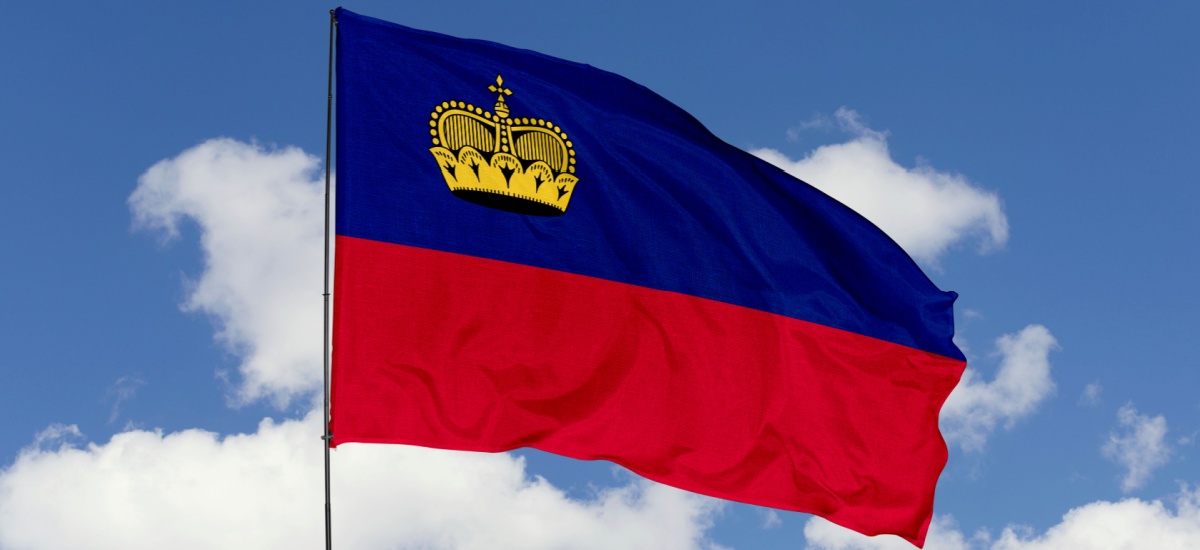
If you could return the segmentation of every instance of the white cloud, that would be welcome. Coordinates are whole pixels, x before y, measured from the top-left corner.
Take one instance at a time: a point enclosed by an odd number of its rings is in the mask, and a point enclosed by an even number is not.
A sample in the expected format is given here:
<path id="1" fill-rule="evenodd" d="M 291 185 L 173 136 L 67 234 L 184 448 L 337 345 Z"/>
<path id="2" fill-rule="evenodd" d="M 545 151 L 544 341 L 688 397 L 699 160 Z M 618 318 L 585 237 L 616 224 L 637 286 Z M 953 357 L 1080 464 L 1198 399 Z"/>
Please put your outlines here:
<path id="1" fill-rule="evenodd" d="M 1166 419 L 1161 415 L 1154 417 L 1139 414 L 1133 404 L 1127 404 L 1118 410 L 1118 422 L 1123 429 L 1122 433 L 1111 433 L 1108 440 L 1102 448 L 1104 456 L 1124 467 L 1126 471 L 1121 481 L 1121 487 L 1124 492 L 1129 492 L 1142 487 L 1150 478 L 1154 470 L 1166 464 L 1171 456 L 1172 450 L 1165 438 L 1168 429 Z"/>
<path id="2" fill-rule="evenodd" d="M 937 516 L 931 525 L 926 550 L 1042 550 L 1078 549 L 1097 550 L 1193 550 L 1200 547 L 1200 490 L 1193 491 L 1185 487 L 1173 498 L 1174 512 L 1160 500 L 1125 499 L 1118 502 L 1098 501 L 1070 510 L 1060 522 L 1038 536 L 1028 526 L 1008 525 L 994 541 L 983 530 L 968 538 L 957 530 L 952 519 L 947 516 Z M 895 536 L 866 537 L 818 518 L 811 518 L 804 528 L 810 550 L 898 550 L 913 547 Z"/>
<path id="3" fill-rule="evenodd" d="M 135 228 L 155 232 L 167 242 L 177 237 L 182 225 L 193 222 L 200 232 L 205 266 L 189 285 L 183 309 L 208 314 L 216 322 L 218 341 L 241 360 L 231 400 L 237 405 L 266 397 L 283 409 L 297 396 L 311 395 L 321 387 L 321 280 L 324 185 L 318 159 L 294 147 L 274 149 L 227 139 L 213 139 L 154 165 L 141 176 L 129 201 Z M 836 114 L 839 122 L 858 136 L 850 142 L 819 148 L 803 161 L 790 162 L 774 151 L 762 150 L 755 153 L 805 178 L 811 172 L 814 185 L 837 184 L 824 190 L 859 210 L 885 229 L 917 258 L 932 261 L 951 244 L 979 232 L 985 244 L 1001 244 L 1007 239 L 1007 224 L 996 195 L 973 188 L 964 178 L 923 167 L 908 170 L 889 160 L 885 136 L 862 125 L 853 111 L 842 109 Z"/>
<path id="4" fill-rule="evenodd" d="M 812 185 L 855 210 L 879 226 L 919 261 L 934 263 L 950 246 L 976 238 L 982 251 L 1003 245 L 1008 239 L 1008 223 L 997 194 L 976 187 L 962 175 L 939 171 L 921 164 L 911 169 L 899 165 L 891 158 L 885 133 L 872 130 L 864 125 L 856 112 L 843 107 L 834 114 L 841 126 L 856 137 L 844 143 L 821 146 L 800 160 L 793 160 L 775 149 L 758 149 L 750 152 Z"/>
<path id="5" fill-rule="evenodd" d="M 1078 401 L 1078 404 L 1083 405 L 1095 406 L 1099 404 L 1101 395 L 1103 389 L 1099 381 L 1097 381 L 1086 385 Z"/>
<path id="6" fill-rule="evenodd" d="M 942 409 L 940 419 L 941 428 L 948 442 L 959 444 L 963 450 L 974 451 L 982 450 L 997 425 L 1003 423 L 1006 429 L 1011 429 L 1017 421 L 1033 413 L 1041 402 L 1054 393 L 1055 385 L 1050 372 L 1049 352 L 1057 348 L 1057 341 L 1046 327 L 1039 325 L 1029 325 L 1017 333 L 1005 335 L 998 339 L 996 345 L 1002 359 L 994 380 L 986 382 L 980 373 L 972 368 L 967 369 L 958 385 L 950 395 Z"/>
<path id="7" fill-rule="evenodd" d="M 108 422 L 108 424 L 112 424 L 116 421 L 120 414 L 120 408 L 126 402 L 134 398 L 137 392 L 146 382 L 141 378 L 135 375 L 130 375 L 121 377 L 112 384 L 105 393 L 106 398 L 111 398 L 113 401 Z"/>
<path id="8" fill-rule="evenodd" d="M 223 437 L 197 429 L 167 434 L 137 430 L 119 434 L 106 444 L 73 445 L 58 436 L 79 437 L 77 428 L 63 425 L 45 434 L 0 475 L 0 548 L 148 547 L 203 548 L 293 548 L 320 541 L 322 524 L 319 422 L 312 413 L 303 420 L 264 421 L 255 433 Z M 272 149 L 220 138 L 200 144 L 147 170 L 129 201 L 136 228 L 157 232 L 166 242 L 178 236 L 182 225 L 196 224 L 205 265 L 189 287 L 183 309 L 209 314 L 216 323 L 218 341 L 242 361 L 232 401 L 239 404 L 265 398 L 282 407 L 321 388 L 320 300 L 323 188 L 318 159 L 294 148 Z M 337 544 L 355 548 L 427 547 L 440 548 L 716 548 L 704 536 L 718 502 L 641 480 L 582 501 L 569 499 L 543 479 L 529 479 L 521 461 L 510 456 L 447 452 L 400 446 L 347 445 L 334 453 L 334 513 Z M 885 228 L 918 259 L 933 260 L 951 245 L 978 234 L 984 246 L 1004 244 L 1008 226 L 995 195 L 977 190 L 964 178 L 923 167 L 907 170 L 890 161 L 884 135 L 862 126 L 851 111 L 838 111 L 839 120 L 858 135 L 852 142 L 821 148 L 795 165 L 813 169 L 854 190 L 847 201 Z M 1012 421 L 1028 413 L 1052 388 L 1044 355 L 1054 340 L 1044 328 L 1035 326 L 999 341 L 1005 360 L 995 383 L 964 378 L 969 394 L 958 409 L 964 434 L 985 438 L 998 420 Z M 1040 344 L 1043 383 L 1030 385 Z M 953 527 L 935 523 L 932 537 L 955 537 Z M 1025 407 L 993 402 L 1001 397 L 1024 399 Z M 763 528 L 776 525 L 767 514 Z"/>
<path id="9" fill-rule="evenodd" d="M 197 429 L 168 433 L 131 429 L 102 444 L 84 444 L 77 426 L 55 425 L 42 432 L 0 475 L 0 548 L 294 548 L 319 546 L 323 536 L 321 424 L 319 411 L 299 420 L 263 421 L 255 433 L 225 436 Z M 216 320 L 219 340 L 243 360 L 235 402 L 268 397 L 280 404 L 320 388 L 320 281 L 323 184 L 315 172 L 317 160 L 294 148 L 271 150 L 230 140 L 211 140 L 155 165 L 142 176 L 130 202 L 137 227 L 157 231 L 167 240 L 178 236 L 182 224 L 193 221 L 199 228 L 205 262 L 183 309 L 206 312 Z M 544 479 L 528 476 L 522 460 L 511 455 L 441 451 L 408 446 L 350 444 L 332 453 L 334 533 L 339 548 L 631 548 L 718 549 L 704 537 L 721 502 L 638 479 L 583 500 L 569 498 Z"/>
<path id="10" fill-rule="evenodd" d="M 1027 528 L 1011 527 L 1005 529 L 992 547 L 992 550 L 1042 550 L 1082 548 L 1100 550 L 1184 550 L 1200 548 L 1200 490 L 1192 491 L 1184 487 L 1180 494 L 1174 498 L 1174 513 L 1159 500 L 1124 499 L 1118 502 L 1095 502 L 1069 511 L 1060 523 L 1039 536 L 1032 535 Z"/>
<path id="11" fill-rule="evenodd" d="M 73 442 L 83 440 L 83 435 L 77 425 L 68 425 L 56 423 L 49 426 L 36 434 L 34 440 L 25 450 L 46 450 L 53 446 L 60 448 L 66 446 L 70 446 Z"/>
<path id="12" fill-rule="evenodd" d="M 105 444 L 71 444 L 80 434 L 75 426 L 55 426 L 43 433 L 0 474 L 0 549 L 248 548 L 281 549 L 319 547 L 323 538 L 323 494 L 320 414 L 316 412 L 301 420 L 263 421 L 255 433 L 222 437 L 199 429 L 171 433 L 132 431 L 118 434 Z M 677 549 L 710 548 L 704 536 L 719 501 L 639 480 L 581 501 L 569 498 L 542 478 L 529 478 L 522 460 L 506 454 L 451 452 L 404 446 L 350 444 L 336 450 L 332 456 L 334 535 L 338 548 L 454 548 L 458 549 L 617 548 Z"/>
<path id="13" fill-rule="evenodd" d="M 816 113 L 808 120 L 800 122 L 797 126 L 787 129 L 786 134 L 789 141 L 799 141 L 802 134 L 810 130 L 826 130 L 835 128 L 840 124 L 832 117 L 823 113 Z M 851 112 L 844 107 L 837 112 Z"/>
<path id="14" fill-rule="evenodd" d="M 814 550 L 913 550 L 914 545 L 894 535 L 884 535 L 869 537 L 839 526 L 819 517 L 813 517 L 805 524 L 804 533 L 808 548 Z M 973 543 L 987 536 L 981 533 L 968 540 L 958 529 L 952 517 L 938 514 L 931 523 L 924 548 L 928 550 L 964 550 L 975 547 Z"/>
<path id="15" fill-rule="evenodd" d="M 322 384 L 322 288 L 324 185 L 317 159 L 296 148 L 271 149 L 227 139 L 213 139 L 153 165 L 139 179 L 137 188 L 129 200 L 136 228 L 158 232 L 166 241 L 178 237 L 180 225 L 190 221 L 199 226 L 201 248 L 205 258 L 203 271 L 190 285 L 184 310 L 205 312 L 216 321 L 218 341 L 242 360 L 234 401 L 241 404 L 265 397 L 284 408 L 292 397 L 318 391 Z"/>
<path id="16" fill-rule="evenodd" d="M 783 525 L 782 519 L 776 510 L 765 508 L 760 509 L 763 518 L 762 527 L 765 530 L 775 529 Z"/>

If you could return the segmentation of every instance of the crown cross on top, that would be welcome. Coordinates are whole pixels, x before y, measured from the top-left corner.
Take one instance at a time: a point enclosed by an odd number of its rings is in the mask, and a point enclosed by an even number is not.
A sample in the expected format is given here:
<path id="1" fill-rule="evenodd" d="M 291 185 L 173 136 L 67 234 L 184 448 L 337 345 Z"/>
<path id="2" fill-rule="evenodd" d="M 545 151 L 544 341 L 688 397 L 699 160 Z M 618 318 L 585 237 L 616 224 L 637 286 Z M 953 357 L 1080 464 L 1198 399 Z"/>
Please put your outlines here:
<path id="1" fill-rule="evenodd" d="M 504 87 L 502 76 L 498 74 L 496 78 L 496 84 L 488 86 L 488 88 L 491 92 L 498 93 L 497 101 L 494 107 L 496 114 L 506 118 L 509 114 L 509 110 L 504 100 L 505 95 L 511 96 L 513 92 L 509 89 Z"/>
<path id="2" fill-rule="evenodd" d="M 430 150 L 451 192 L 463 200 L 488 207 L 520 214 L 543 216 L 559 216 L 565 213 L 576 184 L 576 151 L 566 132 L 551 121 L 536 117 L 512 117 L 505 98 L 514 92 L 506 87 L 502 76 L 497 75 L 493 84 L 486 88 L 497 95 L 493 113 L 465 101 L 448 100 L 433 106 L 428 123 L 433 146 Z"/>

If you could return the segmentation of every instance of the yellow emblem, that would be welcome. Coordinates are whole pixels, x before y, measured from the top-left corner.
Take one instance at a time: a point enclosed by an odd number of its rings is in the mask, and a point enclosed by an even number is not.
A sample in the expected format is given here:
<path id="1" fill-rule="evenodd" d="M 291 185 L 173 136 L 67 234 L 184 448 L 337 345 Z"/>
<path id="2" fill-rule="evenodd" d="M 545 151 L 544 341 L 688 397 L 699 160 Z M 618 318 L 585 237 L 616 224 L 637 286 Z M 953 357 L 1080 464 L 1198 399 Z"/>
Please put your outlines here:
<path id="1" fill-rule="evenodd" d="M 455 196 L 474 203 L 516 213 L 549 216 L 557 216 L 565 213 L 578 179 L 575 175 L 575 154 L 572 143 L 562 129 L 550 122 L 539 118 L 512 118 L 504 97 L 514 93 L 504 86 L 500 75 L 488 90 L 498 94 L 493 113 L 471 104 L 455 100 L 443 102 L 434 109 L 430 123 L 433 146 L 430 150 L 439 164 L 446 182 Z"/>

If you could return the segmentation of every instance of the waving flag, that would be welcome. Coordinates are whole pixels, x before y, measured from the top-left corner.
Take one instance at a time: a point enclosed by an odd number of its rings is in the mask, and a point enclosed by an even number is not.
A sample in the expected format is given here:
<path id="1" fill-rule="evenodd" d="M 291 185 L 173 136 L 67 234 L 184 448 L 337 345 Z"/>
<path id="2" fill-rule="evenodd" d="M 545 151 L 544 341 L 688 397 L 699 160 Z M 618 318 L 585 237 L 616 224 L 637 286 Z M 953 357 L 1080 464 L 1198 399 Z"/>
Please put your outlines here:
<path id="1" fill-rule="evenodd" d="M 331 443 L 396 443 L 489 452 L 531 447 L 575 458 L 611 460 L 655 481 L 703 494 L 782 509 L 810 512 L 866 534 L 893 533 L 921 546 L 931 518 L 935 484 L 948 455 L 937 425 L 938 411 L 966 365 L 953 341 L 952 294 L 938 290 L 899 246 L 863 217 L 808 185 L 715 137 L 687 113 L 638 84 L 595 68 L 501 45 L 423 32 L 338 10 L 336 119 L 337 173 Z"/>

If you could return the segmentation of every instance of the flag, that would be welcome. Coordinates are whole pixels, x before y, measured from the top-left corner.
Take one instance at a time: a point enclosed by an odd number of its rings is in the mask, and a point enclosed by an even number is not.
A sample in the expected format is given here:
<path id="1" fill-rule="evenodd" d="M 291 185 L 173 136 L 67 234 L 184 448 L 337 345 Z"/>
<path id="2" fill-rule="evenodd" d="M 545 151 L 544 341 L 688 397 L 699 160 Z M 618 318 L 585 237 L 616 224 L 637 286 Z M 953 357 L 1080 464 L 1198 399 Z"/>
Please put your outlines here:
<path id="1" fill-rule="evenodd" d="M 657 94 L 616 74 L 524 50 L 411 29 L 338 9 L 336 59 L 336 228 L 330 443 L 394 443 L 491 453 L 529 447 L 574 458 L 610 460 L 652 480 L 694 492 L 769 507 L 813 513 L 865 534 L 893 533 L 921 546 L 931 518 L 935 485 L 948 457 L 937 423 L 940 407 L 963 373 L 965 358 L 952 342 L 954 293 L 938 290 L 902 249 L 869 221 L 803 182 L 717 138 L 692 117 Z"/>

